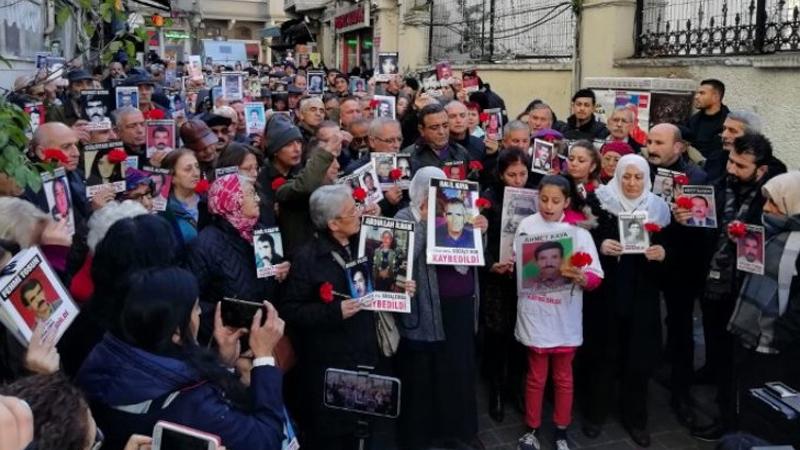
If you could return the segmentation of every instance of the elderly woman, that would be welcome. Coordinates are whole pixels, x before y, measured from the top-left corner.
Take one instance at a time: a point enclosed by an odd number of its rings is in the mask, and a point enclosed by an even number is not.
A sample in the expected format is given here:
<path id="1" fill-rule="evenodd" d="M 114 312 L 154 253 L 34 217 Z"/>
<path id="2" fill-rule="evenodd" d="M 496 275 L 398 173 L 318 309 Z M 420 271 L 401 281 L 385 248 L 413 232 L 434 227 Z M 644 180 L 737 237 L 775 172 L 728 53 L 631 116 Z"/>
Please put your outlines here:
<path id="1" fill-rule="evenodd" d="M 646 160 L 639 155 L 626 155 L 619 160 L 613 177 L 607 185 L 601 186 L 589 200 L 594 202 L 599 224 L 592 234 L 600 250 L 602 266 L 606 274 L 600 301 L 587 302 L 585 310 L 585 345 L 581 351 L 585 372 L 592 376 L 584 399 L 586 403 L 583 408 L 586 419 L 582 432 L 590 437 L 596 437 L 612 403 L 609 395 L 613 390 L 614 374 L 620 374 L 622 423 L 636 444 L 643 447 L 650 446 L 650 436 L 647 430 L 647 386 L 658 360 L 661 344 L 661 320 L 659 302 L 659 281 L 663 270 L 662 264 L 668 252 L 660 243 L 659 233 L 651 233 L 649 246 L 644 253 L 624 253 L 620 240 L 619 215 L 625 213 L 647 213 L 647 221 L 666 228 L 671 219 L 669 207 L 661 198 L 651 193 L 650 169 Z"/>
<path id="2" fill-rule="evenodd" d="M 442 170 L 435 167 L 425 167 L 416 172 L 409 189 L 411 206 L 398 212 L 396 218 L 415 222 L 413 278 L 419 282 L 420 290 L 412 301 L 410 314 L 399 315 L 401 340 L 398 352 L 398 370 L 403 383 L 402 398 L 403 411 L 400 423 L 400 434 L 404 448 L 428 448 L 434 439 L 457 441 L 482 448 L 477 436 L 476 369 L 474 341 L 478 306 L 478 274 L 474 268 L 459 266 L 433 266 L 426 263 L 427 203 L 430 178 L 447 178 Z M 479 215 L 473 225 L 482 231 L 486 231 L 488 223 L 485 217 Z"/>
<path id="3" fill-rule="evenodd" d="M 211 311 L 211 306 L 226 297 L 231 297 L 256 302 L 264 300 L 274 301 L 277 294 L 277 283 L 285 279 L 289 271 L 289 262 L 283 262 L 276 265 L 277 272 L 274 278 L 258 278 L 253 243 L 254 228 L 259 216 L 258 199 L 252 181 L 237 174 L 229 174 L 215 180 L 208 193 L 208 203 L 209 211 L 212 216 L 210 224 L 203 229 L 191 246 L 187 258 L 187 265 L 197 278 L 200 290 L 200 299 L 206 311 Z"/>
<path id="4" fill-rule="evenodd" d="M 310 197 L 310 211 L 316 235 L 297 250 L 293 258 L 294 268 L 288 278 L 286 291 L 279 310 L 296 337 L 293 341 L 298 355 L 298 367 L 299 383 L 303 393 L 303 410 L 298 418 L 302 429 L 306 431 L 309 440 L 301 443 L 304 449 L 348 450 L 357 447 L 354 434 L 358 417 L 354 414 L 326 408 L 323 404 L 323 381 L 326 368 L 355 370 L 360 366 L 372 366 L 378 372 L 384 371 L 385 361 L 381 361 L 376 331 L 376 313 L 362 311 L 359 302 L 339 293 L 350 292 L 346 264 L 356 259 L 360 226 L 361 210 L 353 199 L 350 188 L 344 185 L 320 186 Z M 332 286 L 333 295 L 328 296 L 322 286 Z M 408 283 L 409 289 L 413 289 L 413 283 Z"/>

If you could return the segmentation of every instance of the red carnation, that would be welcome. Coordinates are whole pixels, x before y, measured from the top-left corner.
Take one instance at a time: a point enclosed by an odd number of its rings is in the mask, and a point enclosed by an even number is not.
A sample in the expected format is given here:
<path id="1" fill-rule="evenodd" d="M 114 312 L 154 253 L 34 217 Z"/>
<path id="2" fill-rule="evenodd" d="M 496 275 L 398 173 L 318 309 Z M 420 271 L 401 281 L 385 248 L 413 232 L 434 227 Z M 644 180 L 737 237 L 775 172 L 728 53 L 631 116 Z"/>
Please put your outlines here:
<path id="1" fill-rule="evenodd" d="M 271 187 L 273 191 L 277 191 L 279 188 L 285 184 L 287 180 L 283 177 L 277 177 L 271 182 Z"/>
<path id="2" fill-rule="evenodd" d="M 392 182 L 393 181 L 398 181 L 402 176 L 402 171 L 398 168 L 394 168 L 389 172 L 389 176 Z"/>
<path id="3" fill-rule="evenodd" d="M 483 166 L 481 162 L 476 160 L 474 160 L 469 163 L 469 169 L 472 171 L 479 171 L 483 169 Z"/>
<path id="4" fill-rule="evenodd" d="M 585 190 L 587 193 L 591 193 L 595 192 L 596 188 L 595 184 L 590 182 L 583 185 Z"/>
<path id="5" fill-rule="evenodd" d="M 686 196 L 679 196 L 676 200 L 676 206 L 681 209 L 687 209 L 687 210 L 692 208 L 692 202 L 690 198 Z"/>
<path id="6" fill-rule="evenodd" d="M 650 233 L 656 233 L 660 232 L 662 228 L 659 224 L 652 222 L 648 222 L 644 224 L 644 226 L 645 230 Z"/>
<path id="7" fill-rule="evenodd" d="M 591 264 L 593 260 L 591 255 L 585 252 L 577 252 L 571 256 L 570 260 L 570 264 L 575 267 L 580 268 L 585 267 Z"/>
<path id="8" fill-rule="evenodd" d="M 481 210 L 491 208 L 492 204 L 490 200 L 489 200 L 485 198 L 481 197 L 476 200 L 476 206 Z"/>
<path id="9" fill-rule="evenodd" d="M 118 164 L 123 162 L 127 160 L 128 154 L 121 148 L 115 148 L 108 153 L 107 157 L 108 161 L 112 164 Z"/>
<path id="10" fill-rule="evenodd" d="M 487 113 L 481 113 L 480 112 L 479 117 L 480 122 L 488 122 L 489 118 L 489 114 Z"/>
<path id="11" fill-rule="evenodd" d="M 197 184 L 195 187 L 194 191 L 199 194 L 202 194 L 208 191 L 210 186 L 208 181 L 205 179 L 201 179 Z"/>
<path id="12" fill-rule="evenodd" d="M 354 200 L 359 203 L 363 203 L 367 196 L 367 191 L 360 187 L 357 187 L 353 189 L 352 194 Z"/>
<path id="13" fill-rule="evenodd" d="M 688 177 L 684 174 L 679 174 L 675 176 L 674 176 L 673 180 L 675 184 L 683 186 L 688 184 L 690 182 L 689 181 Z"/>
<path id="14" fill-rule="evenodd" d="M 376 99 L 371 99 L 369 105 L 370 109 L 374 109 L 378 107 L 380 104 L 380 102 Z"/>
<path id="15" fill-rule="evenodd" d="M 67 156 L 61 149 L 48 148 L 43 151 L 43 157 L 44 161 L 54 161 L 64 165 L 68 164 L 69 161 Z"/>
<path id="16" fill-rule="evenodd" d="M 158 109 L 151 109 L 151 110 L 144 113 L 143 114 L 146 120 L 161 120 L 165 118 L 165 114 L 162 110 Z"/>
<path id="17" fill-rule="evenodd" d="M 727 228 L 728 232 L 732 237 L 739 238 L 743 237 L 746 233 L 747 229 L 745 224 L 741 221 L 735 220 L 729 224 Z"/>
<path id="18" fill-rule="evenodd" d="M 334 297 L 333 286 L 330 282 L 325 282 L 320 286 L 319 293 L 320 297 L 323 302 L 327 304 L 333 301 Z"/>

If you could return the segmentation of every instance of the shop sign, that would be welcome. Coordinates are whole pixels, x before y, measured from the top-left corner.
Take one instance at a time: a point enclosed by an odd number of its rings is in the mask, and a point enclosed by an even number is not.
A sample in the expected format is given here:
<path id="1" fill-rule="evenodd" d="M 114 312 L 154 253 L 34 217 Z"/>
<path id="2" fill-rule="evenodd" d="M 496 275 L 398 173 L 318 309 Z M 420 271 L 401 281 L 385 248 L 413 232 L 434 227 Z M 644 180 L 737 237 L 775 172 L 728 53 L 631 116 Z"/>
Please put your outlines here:
<path id="1" fill-rule="evenodd" d="M 342 33 L 370 26 L 369 2 L 361 2 L 361 3 L 350 8 L 339 12 L 337 14 L 333 19 L 334 28 L 337 33 Z"/>

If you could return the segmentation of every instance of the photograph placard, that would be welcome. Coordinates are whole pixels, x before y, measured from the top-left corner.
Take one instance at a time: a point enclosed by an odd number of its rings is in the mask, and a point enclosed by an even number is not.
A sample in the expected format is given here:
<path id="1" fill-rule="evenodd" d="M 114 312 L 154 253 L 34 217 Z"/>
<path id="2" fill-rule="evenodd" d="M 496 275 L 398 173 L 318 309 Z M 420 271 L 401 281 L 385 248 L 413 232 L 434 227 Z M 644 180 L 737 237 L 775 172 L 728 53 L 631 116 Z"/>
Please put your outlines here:
<path id="1" fill-rule="evenodd" d="M 276 272 L 275 266 L 284 262 L 283 253 L 282 240 L 278 226 L 270 228 L 253 230 L 253 244 L 255 255 L 257 275 L 258 278 L 266 278 L 274 276 Z"/>
<path id="2" fill-rule="evenodd" d="M 200 55 L 188 55 L 188 64 L 187 69 L 190 80 L 197 81 L 203 81 L 203 67 Z"/>
<path id="3" fill-rule="evenodd" d="M 534 139 L 531 149 L 531 171 L 536 173 L 549 174 L 552 169 L 552 162 L 556 155 L 555 144 L 539 139 Z"/>
<path id="4" fill-rule="evenodd" d="M 71 193 L 65 170 L 62 168 L 57 168 L 52 173 L 46 171 L 41 173 L 42 184 L 42 188 L 45 193 L 49 210 L 52 217 L 55 221 L 67 220 L 67 225 L 70 235 L 73 235 L 75 231 L 75 224 Z"/>
<path id="5" fill-rule="evenodd" d="M 413 267 L 414 227 L 413 222 L 381 217 L 363 216 L 359 239 L 359 247 L 358 254 L 359 258 L 366 257 L 370 268 L 374 291 L 371 300 L 361 307 L 368 310 L 406 313 L 410 312 L 410 298 L 405 291 L 405 281 L 411 279 Z"/>
<path id="6" fill-rule="evenodd" d="M 378 52 L 378 64 L 375 68 L 375 77 L 377 82 L 388 82 L 391 76 L 399 74 L 399 53 L 395 52 Z"/>
<path id="7" fill-rule="evenodd" d="M 493 108 L 484 110 L 483 114 L 485 114 L 484 119 L 481 124 L 485 130 L 487 138 L 499 141 L 503 138 L 503 118 L 501 108 Z"/>
<path id="8" fill-rule="evenodd" d="M 257 102 L 253 102 L 251 103 L 244 103 L 245 111 L 246 131 L 247 135 L 256 134 L 263 134 L 265 128 L 266 122 L 264 104 Z"/>
<path id="9" fill-rule="evenodd" d="M 357 169 L 349 175 L 339 178 L 336 183 L 343 184 L 348 184 L 351 188 L 360 187 L 364 189 L 367 193 L 366 204 L 375 204 L 379 202 L 384 198 L 375 166 L 371 161 Z"/>
<path id="10" fill-rule="evenodd" d="M 478 183 L 440 179 L 430 179 L 428 202 L 427 233 L 427 247 L 426 260 L 428 264 L 443 265 L 481 266 L 485 264 L 484 260 L 482 234 L 479 229 L 474 226 L 475 219 L 480 214 L 476 204 L 478 197 Z"/>
<path id="11" fill-rule="evenodd" d="M 374 111 L 374 118 L 388 118 L 395 119 L 396 113 L 396 98 L 393 96 L 389 96 L 375 95 L 372 100 L 378 103 Z"/>
<path id="12" fill-rule="evenodd" d="M 572 287 L 571 281 L 561 275 L 561 268 L 565 261 L 569 261 L 574 249 L 573 237 L 568 229 L 561 229 L 548 232 L 521 235 L 517 243 L 516 253 L 517 283 L 518 291 L 525 294 L 534 294 L 538 295 L 560 291 L 569 291 Z"/>
<path id="13" fill-rule="evenodd" d="M 682 187 L 682 195 L 689 198 L 692 202 L 691 213 L 691 217 L 686 221 L 686 226 L 712 228 L 717 228 L 716 208 L 714 187 L 701 185 L 687 185 Z"/>
<path id="14" fill-rule="evenodd" d="M 37 323 L 44 323 L 44 335 L 55 334 L 56 343 L 79 313 L 77 307 L 38 247 L 32 247 L 19 252 L 12 260 L 6 268 L 12 268 L 9 273 L 0 277 L 0 320 L 23 345 L 27 346 L 32 336 Z"/>
<path id="15" fill-rule="evenodd" d="M 152 195 L 153 209 L 156 211 L 166 211 L 167 204 L 171 187 L 172 177 L 167 169 L 145 166 L 142 170 L 148 173 L 152 183 L 153 190 Z"/>
<path id="16" fill-rule="evenodd" d="M 149 159 L 157 152 L 161 151 L 169 153 L 176 147 L 175 124 L 175 120 L 151 120 L 146 122 L 146 155 Z"/>
<path id="17" fill-rule="evenodd" d="M 359 301 L 363 305 L 369 304 L 372 300 L 373 293 L 374 289 L 373 284 L 372 275 L 367 257 L 361 257 L 345 265 L 345 269 L 347 277 L 349 293 L 351 299 Z"/>
<path id="18" fill-rule="evenodd" d="M 84 164 L 86 176 L 87 197 L 91 199 L 100 190 L 104 188 L 104 186 L 111 185 L 115 193 L 124 192 L 126 188 L 125 171 L 126 162 L 122 162 L 114 163 L 109 160 L 109 153 L 116 149 L 124 149 L 124 145 L 122 141 L 112 141 L 103 143 L 86 145 L 84 149 Z"/>
<path id="19" fill-rule="evenodd" d="M 537 212 L 538 191 L 533 189 L 519 188 L 505 186 L 502 209 L 499 260 L 500 263 L 511 261 L 513 257 L 513 247 L 515 235 L 520 222 L 525 218 Z"/>
<path id="20" fill-rule="evenodd" d="M 765 235 L 765 230 L 763 226 L 747 224 L 745 235 L 736 239 L 737 249 L 737 269 L 741 271 L 760 275 L 764 275 Z"/>
<path id="21" fill-rule="evenodd" d="M 228 100 L 243 100 L 243 74 L 239 72 L 222 72 L 221 77 L 222 95 Z"/>
<path id="22" fill-rule="evenodd" d="M 380 153 L 376 152 L 371 154 L 371 159 L 372 163 L 376 169 L 376 173 L 382 190 L 386 191 L 392 187 L 397 186 L 402 189 L 408 189 L 410 182 L 410 155 L 403 155 L 395 153 Z M 396 180 L 391 179 L 391 172 L 395 169 L 399 170 L 400 178 Z"/>
<path id="23" fill-rule="evenodd" d="M 618 215 L 620 239 L 624 254 L 637 254 L 644 253 L 650 245 L 648 232 L 646 230 L 645 225 L 648 217 L 647 212 L 642 211 L 630 213 L 621 213 Z"/>
<path id="24" fill-rule="evenodd" d="M 81 99 L 84 116 L 83 118 L 92 123 L 100 122 L 108 119 L 111 105 L 111 96 L 108 90 L 98 90 L 91 89 L 81 91 Z"/>
<path id="25" fill-rule="evenodd" d="M 673 203 L 676 198 L 681 195 L 681 185 L 675 182 L 676 177 L 685 176 L 686 173 L 674 171 L 658 167 L 653 183 L 652 191 L 655 195 L 659 196 L 668 203 Z"/>
<path id="26" fill-rule="evenodd" d="M 310 71 L 306 73 L 307 81 L 307 93 L 310 95 L 314 95 L 318 96 L 323 94 L 325 83 L 325 73 L 322 71 Z"/>

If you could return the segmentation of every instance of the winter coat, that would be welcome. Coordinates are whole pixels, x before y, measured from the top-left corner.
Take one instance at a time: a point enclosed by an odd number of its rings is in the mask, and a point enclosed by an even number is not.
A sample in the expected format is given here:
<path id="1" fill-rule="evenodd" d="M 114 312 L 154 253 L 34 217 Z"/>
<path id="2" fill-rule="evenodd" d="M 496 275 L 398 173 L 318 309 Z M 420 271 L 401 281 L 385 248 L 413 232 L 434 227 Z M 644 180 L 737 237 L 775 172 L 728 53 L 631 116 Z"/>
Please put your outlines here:
<path id="1" fill-rule="evenodd" d="M 723 129 L 723 124 L 729 112 L 728 106 L 722 105 L 720 111 L 712 115 L 706 115 L 703 111 L 699 111 L 688 119 L 686 125 L 689 129 L 688 136 L 683 137 L 690 142 L 692 146 L 699 150 L 706 159 L 704 167 L 711 180 L 715 180 L 725 173 L 725 162 L 727 159 L 727 152 L 723 151 L 722 146 L 721 134 Z"/>
<path id="2" fill-rule="evenodd" d="M 413 174 L 422 167 L 433 166 L 443 168 L 447 162 L 463 162 L 465 175 L 468 171 L 469 164 L 472 159 L 468 150 L 456 143 L 449 143 L 446 152 L 445 157 L 441 158 L 429 145 L 420 140 L 418 142 L 401 150 L 401 153 L 411 155 L 411 166 Z"/>
<path id="3" fill-rule="evenodd" d="M 130 435 L 134 433 L 150 435 L 156 421 L 164 420 L 180 424 L 219 436 L 228 450 L 280 450 L 283 437 L 284 409 L 282 397 L 282 375 L 279 368 L 271 366 L 255 367 L 251 373 L 250 393 L 254 407 L 252 411 L 239 410 L 227 400 L 219 387 L 201 377 L 186 361 L 150 353 L 132 346 L 111 335 L 107 334 L 91 353 L 78 374 L 77 383 L 85 393 L 99 427 L 104 432 L 106 439 L 103 448 L 113 450 L 122 448 Z"/>
<path id="4" fill-rule="evenodd" d="M 585 139 L 590 141 L 597 140 L 604 140 L 609 134 L 607 127 L 592 114 L 590 120 L 586 123 L 580 126 L 576 126 L 577 120 L 574 115 L 568 117 L 565 127 L 558 131 L 561 131 L 566 139 L 572 140 Z"/>

